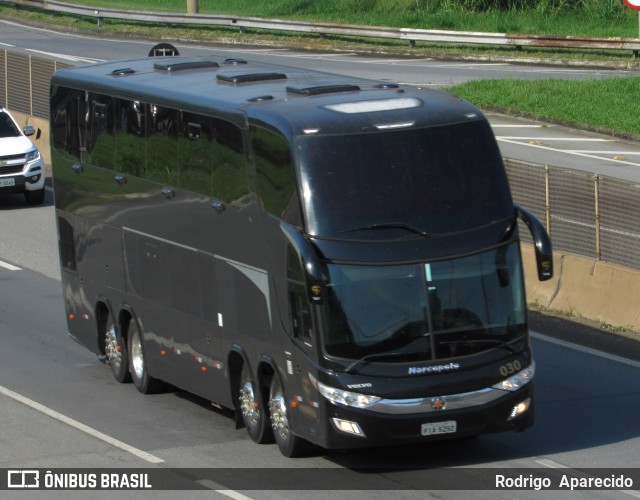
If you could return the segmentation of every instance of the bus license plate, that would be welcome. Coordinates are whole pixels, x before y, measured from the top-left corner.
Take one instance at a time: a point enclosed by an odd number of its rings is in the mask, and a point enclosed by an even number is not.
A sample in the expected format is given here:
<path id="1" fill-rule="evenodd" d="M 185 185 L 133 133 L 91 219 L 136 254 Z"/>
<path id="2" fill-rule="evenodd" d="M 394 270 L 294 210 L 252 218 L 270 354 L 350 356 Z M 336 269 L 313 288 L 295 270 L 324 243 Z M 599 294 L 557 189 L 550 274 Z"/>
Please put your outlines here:
<path id="1" fill-rule="evenodd" d="M 444 421 L 442 422 L 428 423 L 422 424 L 421 430 L 422 436 L 436 435 L 452 433 L 455 433 L 457 429 L 457 425 L 456 421 Z"/>
<path id="2" fill-rule="evenodd" d="M 0 187 L 4 187 L 15 186 L 15 179 L 13 178 L 7 178 L 5 179 L 0 179 Z"/>

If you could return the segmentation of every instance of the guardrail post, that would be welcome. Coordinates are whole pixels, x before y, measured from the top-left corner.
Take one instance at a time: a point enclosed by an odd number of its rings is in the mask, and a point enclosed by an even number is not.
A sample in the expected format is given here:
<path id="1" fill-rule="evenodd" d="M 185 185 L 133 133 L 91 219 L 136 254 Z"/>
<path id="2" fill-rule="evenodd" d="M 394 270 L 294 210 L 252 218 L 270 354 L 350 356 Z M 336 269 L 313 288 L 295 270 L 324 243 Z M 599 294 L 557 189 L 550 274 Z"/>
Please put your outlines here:
<path id="1" fill-rule="evenodd" d="M 545 174 L 545 221 L 547 233 L 551 234 L 550 220 L 551 216 L 550 211 L 550 168 L 548 164 L 544 164 Z"/>
<path id="2" fill-rule="evenodd" d="M 601 231 L 600 224 L 599 196 L 599 184 L 600 176 L 595 174 L 594 181 L 594 186 L 595 224 L 595 242 L 596 258 L 599 262 L 601 259 L 601 244 L 600 235 Z"/>
<path id="3" fill-rule="evenodd" d="M 187 0 L 187 15 L 193 15 L 198 13 L 199 9 L 198 0 Z"/>

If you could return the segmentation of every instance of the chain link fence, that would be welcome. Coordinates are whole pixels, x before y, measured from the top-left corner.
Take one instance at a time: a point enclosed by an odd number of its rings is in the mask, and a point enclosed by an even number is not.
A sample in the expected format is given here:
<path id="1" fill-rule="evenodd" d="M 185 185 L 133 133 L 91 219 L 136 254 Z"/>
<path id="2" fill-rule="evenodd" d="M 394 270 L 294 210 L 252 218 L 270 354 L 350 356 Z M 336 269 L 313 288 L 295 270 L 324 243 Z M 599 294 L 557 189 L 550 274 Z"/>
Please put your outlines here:
<path id="1" fill-rule="evenodd" d="M 545 223 L 555 249 L 640 270 L 640 184 L 582 171 L 536 164 L 505 158 L 505 164 L 512 191 L 514 202 L 528 208 Z M 523 238 L 527 238 L 527 231 L 521 231 Z"/>
<path id="2" fill-rule="evenodd" d="M 640 184 L 581 171 L 536 164 L 505 158 L 505 164 L 512 190 L 514 202 L 532 211 L 547 227 L 555 249 L 640 270 Z M 45 119 L 49 117 L 49 88 L 51 75 L 58 69 L 71 66 L 66 63 L 3 49 L 0 53 L 0 102 L 9 109 Z M 523 239 L 528 238 L 528 231 L 520 231 Z"/>

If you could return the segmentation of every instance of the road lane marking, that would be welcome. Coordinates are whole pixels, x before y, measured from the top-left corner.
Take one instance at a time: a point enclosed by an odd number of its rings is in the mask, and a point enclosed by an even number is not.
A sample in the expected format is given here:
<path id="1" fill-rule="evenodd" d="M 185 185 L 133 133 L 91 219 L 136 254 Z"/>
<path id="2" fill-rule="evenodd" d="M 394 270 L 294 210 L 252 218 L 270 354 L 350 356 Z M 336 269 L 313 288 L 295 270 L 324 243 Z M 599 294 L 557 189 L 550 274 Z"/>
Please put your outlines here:
<path id="1" fill-rule="evenodd" d="M 493 128 L 543 128 L 543 125 L 525 124 L 491 124 L 492 129 Z"/>
<path id="2" fill-rule="evenodd" d="M 50 417 L 76 429 L 88 435 L 129 453 L 150 463 L 158 464 L 164 462 L 164 460 L 146 452 L 138 449 L 92 428 L 66 416 L 30 399 L 0 385 L 0 393 Z"/>
<path id="3" fill-rule="evenodd" d="M 584 473 L 574 468 L 567 465 L 556 462 L 552 460 L 546 459 L 536 459 L 535 462 L 545 467 L 556 469 L 569 469 L 569 474 L 581 478 L 591 478 L 596 477 L 589 474 Z M 640 492 L 633 490 L 614 490 L 628 495 L 636 498 L 640 498 Z"/>
<path id="4" fill-rule="evenodd" d="M 530 137 L 508 136 L 498 136 L 497 139 L 526 140 L 556 141 L 586 142 L 617 142 L 617 139 L 586 138 L 579 138 L 569 137 L 565 138 L 561 137 Z"/>
<path id="5" fill-rule="evenodd" d="M 235 500 L 252 500 L 251 498 L 238 492 L 234 490 L 224 489 L 220 489 L 220 485 L 210 480 L 206 479 L 204 480 L 200 480 L 195 482 L 216 492 Z"/>
<path id="6" fill-rule="evenodd" d="M 577 153 L 584 153 L 599 154 L 622 155 L 630 156 L 635 155 L 640 155 L 640 151 L 636 152 L 613 151 L 602 151 L 580 150 L 568 150 L 566 151 Z"/>
<path id="7" fill-rule="evenodd" d="M 90 63 L 103 62 L 106 60 L 100 59 L 94 59 L 57 53 L 33 49 L 24 49 L 27 51 L 52 57 L 60 59 L 65 59 L 73 62 L 86 63 Z"/>
<path id="8" fill-rule="evenodd" d="M 17 271 L 22 269 L 18 267 L 2 261 L 0 261 L 0 267 L 2 267 L 11 271 Z"/>
<path id="9" fill-rule="evenodd" d="M 612 158 L 600 157 L 595 155 L 582 153 L 576 153 L 569 150 L 564 150 L 550 147 L 542 145 L 519 142 L 517 141 L 508 139 L 504 137 L 497 137 L 498 141 L 504 142 L 519 146 L 533 147 L 534 148 L 542 149 L 554 152 L 567 154 L 594 159 L 602 161 L 608 161 L 618 164 L 616 165 L 625 164 L 637 167 L 640 166 L 639 163 L 630 162 L 621 160 L 615 160 Z"/>
<path id="10" fill-rule="evenodd" d="M 640 368 L 640 362 L 619 356 L 569 342 L 551 337 L 531 330 L 530 335 L 532 338 L 544 341 L 589 354 L 634 367 L 635 368 Z"/>

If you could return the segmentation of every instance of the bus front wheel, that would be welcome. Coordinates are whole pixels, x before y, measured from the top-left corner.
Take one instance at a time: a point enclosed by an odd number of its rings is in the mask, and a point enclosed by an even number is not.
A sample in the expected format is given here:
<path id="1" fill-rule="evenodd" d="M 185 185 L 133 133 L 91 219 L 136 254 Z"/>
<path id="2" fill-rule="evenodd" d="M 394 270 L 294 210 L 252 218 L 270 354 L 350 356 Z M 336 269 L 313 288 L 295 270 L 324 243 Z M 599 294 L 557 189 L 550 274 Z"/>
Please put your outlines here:
<path id="1" fill-rule="evenodd" d="M 256 388 L 251 379 L 248 367 L 244 364 L 241 371 L 239 396 L 240 410 L 242 414 L 243 423 L 247 429 L 249 435 L 253 441 L 260 444 L 271 442 L 273 437 L 269 423 L 269 419 L 264 407 L 262 407 L 256 398 Z"/>
<path id="2" fill-rule="evenodd" d="M 292 458 L 300 456 L 308 452 L 310 447 L 310 443 L 292 433 L 290 429 L 288 416 L 286 399 L 282 385 L 278 378 L 277 374 L 275 374 L 271 383 L 269 403 L 269 409 L 271 424 L 276 442 L 281 452 L 284 456 Z"/>

